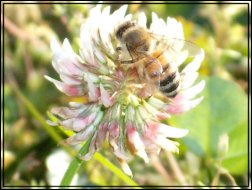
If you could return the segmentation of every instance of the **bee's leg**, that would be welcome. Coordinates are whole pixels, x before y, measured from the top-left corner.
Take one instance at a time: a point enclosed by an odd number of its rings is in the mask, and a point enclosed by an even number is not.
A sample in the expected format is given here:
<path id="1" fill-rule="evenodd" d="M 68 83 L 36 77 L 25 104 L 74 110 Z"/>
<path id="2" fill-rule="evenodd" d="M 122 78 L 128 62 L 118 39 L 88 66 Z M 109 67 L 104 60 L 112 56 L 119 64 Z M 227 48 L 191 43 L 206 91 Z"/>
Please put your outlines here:
<path id="1" fill-rule="evenodd" d="M 135 63 L 141 59 L 137 58 L 136 59 L 128 60 L 121 60 L 119 61 L 123 64 L 131 64 Z"/>
<path id="2" fill-rule="evenodd" d="M 132 59 L 130 60 L 121 60 L 119 61 L 123 64 L 132 64 L 137 62 L 143 58 L 140 56 L 135 56 L 135 57 L 134 59 L 131 52 L 130 55 Z"/>
<path id="3" fill-rule="evenodd" d="M 137 48 L 133 49 L 132 49 L 126 44 L 127 49 L 131 58 L 131 60 L 129 60 L 121 61 L 122 64 L 131 64 L 136 62 L 142 59 L 143 57 L 148 56 L 146 52 L 147 51 L 142 51 L 138 49 L 139 45 Z"/>

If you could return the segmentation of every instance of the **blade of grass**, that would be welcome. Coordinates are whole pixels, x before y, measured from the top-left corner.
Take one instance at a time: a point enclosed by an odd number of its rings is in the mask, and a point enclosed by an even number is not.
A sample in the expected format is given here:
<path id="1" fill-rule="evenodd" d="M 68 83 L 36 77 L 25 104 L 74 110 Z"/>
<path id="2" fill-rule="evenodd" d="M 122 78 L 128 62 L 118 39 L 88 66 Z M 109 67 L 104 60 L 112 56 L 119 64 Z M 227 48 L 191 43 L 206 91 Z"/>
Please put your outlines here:
<path id="1" fill-rule="evenodd" d="M 72 160 L 72 161 L 68 167 L 68 168 L 64 175 L 60 184 L 60 186 L 64 186 L 64 188 L 66 188 L 70 186 L 74 176 L 78 171 L 80 167 L 84 161 L 82 160 L 77 156 Z M 84 145 L 79 152 L 80 155 L 84 155 L 88 152 L 92 137 L 84 144 Z"/>
<path id="2" fill-rule="evenodd" d="M 55 129 L 47 124 L 44 118 L 35 107 L 22 93 L 16 85 L 15 83 L 10 81 L 12 84 L 12 86 L 18 97 L 21 101 L 27 108 L 30 112 L 40 123 L 51 137 L 58 143 L 67 151 L 72 155 L 76 155 L 76 152 L 74 151 L 63 143 L 61 143 L 62 139 L 60 135 L 55 131 Z M 116 166 L 108 160 L 98 153 L 95 153 L 95 158 L 106 167 L 112 171 L 114 173 L 121 179 L 126 183 L 133 186 L 139 186 L 136 182 L 124 173 Z M 71 181 L 74 175 L 78 170 L 83 162 L 82 160 L 81 160 L 76 156 L 70 164 L 62 180 L 61 185 L 67 186 L 71 184 Z M 87 142 L 82 148 L 79 153 L 82 155 L 86 152 L 89 146 L 88 140 Z"/>

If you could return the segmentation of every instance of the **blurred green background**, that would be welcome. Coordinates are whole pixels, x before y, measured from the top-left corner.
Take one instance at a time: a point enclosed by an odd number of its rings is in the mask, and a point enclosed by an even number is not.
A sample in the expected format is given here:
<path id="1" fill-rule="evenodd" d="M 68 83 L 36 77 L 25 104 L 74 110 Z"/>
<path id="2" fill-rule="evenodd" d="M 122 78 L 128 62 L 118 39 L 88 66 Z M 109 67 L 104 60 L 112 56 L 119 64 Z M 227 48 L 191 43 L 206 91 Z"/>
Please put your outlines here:
<path id="1" fill-rule="evenodd" d="M 206 79 L 206 86 L 203 94 L 205 98 L 198 107 L 182 115 L 172 117 L 169 121 L 172 126 L 189 129 L 191 133 L 180 141 L 180 155 L 173 155 L 163 151 L 148 165 L 138 158 L 134 158 L 129 164 L 133 172 L 133 180 L 140 185 L 221 185 L 246 186 L 248 182 L 248 96 L 250 96 L 248 85 L 248 29 L 248 5 L 244 4 L 129 4 L 128 13 L 138 14 L 141 10 L 146 13 L 150 23 L 152 10 L 162 18 L 173 17 L 182 22 L 186 39 L 192 41 L 205 50 L 205 58 L 200 69 L 200 78 Z M 4 44 L 1 40 L 1 45 L 4 49 L 4 73 L 4 83 L 2 80 L 1 91 L 4 87 L 4 100 L 1 95 L 1 110 L 5 117 L 1 116 L 1 129 L 4 133 L 1 142 L 1 147 L 5 147 L 3 155 L 1 151 L 1 160 L 4 156 L 4 164 L 0 171 L 4 173 L 4 185 L 16 186 L 47 185 L 59 185 L 63 175 L 72 158 L 54 139 L 67 137 L 57 128 L 49 127 L 45 124 L 47 110 L 56 105 L 66 105 L 69 99 L 44 78 L 44 74 L 58 78 L 51 65 L 52 55 L 50 48 L 50 40 L 56 35 L 61 42 L 65 38 L 69 39 L 75 51 L 79 53 L 79 42 L 80 26 L 88 15 L 89 10 L 95 5 L 88 4 L 1 4 L 4 10 L 4 27 L 1 19 L 1 26 L 4 30 Z M 82 166 L 71 185 L 130 185 L 123 179 L 118 174 L 96 157 Z M 100 153 L 117 166 L 119 166 L 112 152 L 106 146 Z M 113 4 L 111 10 L 115 10 L 121 6 Z"/>

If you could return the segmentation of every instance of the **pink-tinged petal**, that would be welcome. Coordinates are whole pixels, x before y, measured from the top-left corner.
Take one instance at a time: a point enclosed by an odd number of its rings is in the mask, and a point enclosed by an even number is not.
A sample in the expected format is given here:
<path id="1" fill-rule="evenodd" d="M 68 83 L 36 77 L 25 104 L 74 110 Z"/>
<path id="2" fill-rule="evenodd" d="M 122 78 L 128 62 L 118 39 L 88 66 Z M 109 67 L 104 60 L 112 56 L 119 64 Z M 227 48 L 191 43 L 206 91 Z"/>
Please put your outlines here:
<path id="1" fill-rule="evenodd" d="M 166 138 L 162 135 L 160 135 L 157 133 L 149 129 L 146 131 L 145 132 L 144 136 L 145 146 L 148 147 L 153 146 L 153 144 L 157 144 L 159 146 L 163 149 L 174 152 L 178 152 L 177 144 L 178 145 L 180 144 L 176 142 L 174 142 Z M 147 144 L 149 143 L 150 145 Z M 155 148 L 155 145 L 154 146 Z"/>
<path id="2" fill-rule="evenodd" d="M 153 132 L 150 130 L 146 130 L 143 135 L 143 142 L 145 146 L 145 148 L 148 152 L 150 154 L 159 154 L 160 151 L 160 147 L 155 143 L 154 143 L 156 138 L 156 134 L 154 135 L 155 132 Z"/>
<path id="3" fill-rule="evenodd" d="M 184 102 L 193 98 L 201 92 L 202 92 L 205 86 L 205 81 L 202 81 L 190 88 L 180 92 L 173 100 L 173 104 L 180 104 Z"/>
<path id="4" fill-rule="evenodd" d="M 98 100 L 98 96 L 99 98 L 98 94 L 97 90 L 98 90 L 96 86 L 94 84 L 89 76 L 89 74 L 87 78 L 88 86 L 88 92 L 89 98 L 91 101 L 95 101 Z"/>
<path id="5" fill-rule="evenodd" d="M 77 132 L 78 132 L 84 129 L 92 123 L 93 123 L 95 119 L 97 114 L 95 112 L 83 118 L 73 118 L 65 120 L 59 123 L 67 129 L 76 131 Z"/>
<path id="6" fill-rule="evenodd" d="M 78 61 L 74 61 L 72 58 L 68 57 L 64 51 L 65 54 L 59 55 L 61 56 L 56 57 L 56 55 L 52 55 L 54 56 L 52 63 L 53 66 L 56 71 L 60 74 L 65 74 L 71 76 L 75 76 L 82 77 L 83 75 L 83 73 L 87 71 L 87 69 L 84 64 L 82 64 Z"/>
<path id="7" fill-rule="evenodd" d="M 148 124 L 149 128 L 149 130 L 153 131 L 153 132 L 163 136 L 165 137 L 176 138 L 180 138 L 185 136 L 188 132 L 188 130 L 184 129 L 177 128 L 173 127 L 171 127 L 162 123 L 153 122 L 153 123 Z"/>
<path id="8" fill-rule="evenodd" d="M 126 153 L 125 149 L 124 148 L 124 138 L 120 138 L 120 127 L 118 123 L 113 123 L 109 125 L 109 131 L 108 129 L 109 137 L 109 143 L 115 155 L 119 158 L 124 160 L 128 159 Z"/>
<path id="9" fill-rule="evenodd" d="M 149 161 L 148 157 L 145 151 L 145 147 L 139 135 L 134 126 L 133 126 L 129 124 L 129 125 L 126 126 L 127 130 L 127 137 L 128 135 L 127 141 L 128 139 L 128 144 L 129 148 L 132 153 L 137 155 L 143 159 L 147 164 Z"/>
<path id="10" fill-rule="evenodd" d="M 120 128 L 118 123 L 112 122 L 114 123 L 112 123 L 108 126 L 109 128 L 109 138 L 110 140 L 115 139 L 117 139 L 119 136 Z"/>
<path id="11" fill-rule="evenodd" d="M 76 119 L 73 124 L 73 130 L 76 131 L 80 131 L 82 130 L 87 126 L 94 122 L 95 119 L 97 114 L 95 112 L 93 113 L 92 113 L 86 117 L 84 118 L 76 118 Z"/>
<path id="12" fill-rule="evenodd" d="M 63 121 L 60 122 L 60 126 L 61 125 L 66 129 L 70 130 L 74 130 L 74 127 L 73 126 L 75 122 L 80 123 L 80 122 L 76 121 L 80 119 L 75 118 L 70 118 L 72 119 L 67 119 Z M 86 127 L 85 125 L 84 127 Z"/>
<path id="13" fill-rule="evenodd" d="M 119 162 L 121 166 L 123 171 L 124 171 L 124 174 L 125 172 L 128 176 L 133 177 L 132 171 L 131 170 L 129 166 L 125 160 L 119 159 Z"/>
<path id="14" fill-rule="evenodd" d="M 101 124 L 99 127 L 97 134 L 96 140 L 95 141 L 95 145 L 98 150 L 102 145 L 106 139 L 106 137 L 108 129 L 108 124 Z"/>
<path id="15" fill-rule="evenodd" d="M 80 109 L 74 109 L 67 107 L 56 107 L 51 109 L 51 113 L 59 116 L 65 119 L 74 118 L 72 117 L 77 117 L 80 113 L 84 111 L 84 108 Z"/>
<path id="16" fill-rule="evenodd" d="M 171 117 L 170 114 L 169 114 L 165 112 L 158 112 L 156 116 L 160 121 L 164 120 Z"/>
<path id="17" fill-rule="evenodd" d="M 79 85 L 84 83 L 84 82 L 76 77 L 71 76 L 64 74 L 60 74 L 60 79 L 65 83 L 71 85 Z"/>
<path id="18" fill-rule="evenodd" d="M 106 91 L 102 85 L 101 83 L 100 86 L 101 100 L 102 102 L 105 107 L 108 107 L 112 105 L 112 101 L 111 101 L 109 93 Z"/>
<path id="19" fill-rule="evenodd" d="M 83 76 L 83 74 L 86 69 L 84 71 L 84 68 L 84 66 L 82 70 L 74 64 L 72 60 L 68 59 L 63 59 L 65 60 L 62 60 L 58 63 L 60 64 L 62 68 L 64 68 L 66 74 L 70 75 L 71 76 L 81 76 L 79 77 Z"/>
<path id="20" fill-rule="evenodd" d="M 65 57 L 59 57 L 58 60 L 56 60 L 54 59 L 53 63 L 54 69 L 59 71 L 61 75 L 62 74 L 66 74 L 71 76 L 75 76 L 82 77 L 84 72 L 88 71 L 84 64 L 82 64 L 77 60 L 76 60 L 77 58 L 72 59 L 74 58 L 69 57 L 66 55 L 63 56 Z M 65 54 L 67 54 L 66 51 Z"/>
<path id="21" fill-rule="evenodd" d="M 179 153 L 179 150 L 177 146 L 180 144 L 177 142 L 172 141 L 162 136 L 157 136 L 155 143 L 159 145 L 159 146 L 165 150 L 177 153 Z"/>
<path id="22" fill-rule="evenodd" d="M 199 69 L 200 66 L 202 61 L 203 61 L 204 57 L 204 53 L 203 49 L 200 49 L 200 50 L 196 56 L 195 56 L 194 60 L 185 67 L 182 71 L 182 73 L 186 73 L 195 72 Z"/>
<path id="23" fill-rule="evenodd" d="M 53 39 L 51 42 L 51 48 L 53 52 L 53 59 L 52 64 L 55 70 L 60 74 L 64 74 L 72 76 L 78 76 L 80 77 L 84 74 L 82 73 L 87 71 L 87 70 L 84 65 L 79 62 L 81 61 L 77 54 L 75 54 L 68 40 L 66 38 L 64 41 L 62 47 L 56 39 Z"/>
<path id="24" fill-rule="evenodd" d="M 115 149 L 113 150 L 115 155 L 116 155 L 116 157 L 124 160 L 128 160 L 129 159 L 127 155 L 126 151 L 124 147 L 125 147 L 125 142 L 123 138 L 118 138 L 116 142 L 117 143 L 116 146 L 117 144 L 117 149 Z"/>
<path id="25" fill-rule="evenodd" d="M 81 143 L 85 141 L 93 134 L 95 129 L 94 126 L 90 125 L 92 126 L 88 126 L 85 130 L 75 134 L 75 135 L 72 136 L 67 139 L 66 138 L 66 143 L 69 144 L 76 144 Z"/>
<path id="26" fill-rule="evenodd" d="M 175 105 L 171 105 L 167 106 L 166 110 L 167 110 L 168 113 L 173 114 L 178 114 L 186 112 L 195 107 L 203 100 L 203 97 L 200 97 L 200 98 L 187 102 L 182 103 L 184 104 Z"/>
<path id="27" fill-rule="evenodd" d="M 56 80 L 48 76 L 46 76 L 44 77 L 55 85 L 57 89 L 69 96 L 79 96 L 84 95 L 83 88 L 82 86 L 78 85 L 68 85 L 62 82 Z"/>

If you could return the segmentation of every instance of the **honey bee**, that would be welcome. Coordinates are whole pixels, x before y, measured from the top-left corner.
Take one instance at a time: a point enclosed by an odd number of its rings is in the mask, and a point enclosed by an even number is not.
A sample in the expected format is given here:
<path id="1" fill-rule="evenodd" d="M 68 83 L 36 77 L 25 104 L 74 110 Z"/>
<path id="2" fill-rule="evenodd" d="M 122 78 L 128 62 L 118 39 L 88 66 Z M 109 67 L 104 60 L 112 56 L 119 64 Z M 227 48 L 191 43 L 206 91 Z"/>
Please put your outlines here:
<path id="1" fill-rule="evenodd" d="M 116 32 L 116 36 L 120 44 L 116 49 L 119 53 L 119 62 L 122 64 L 133 64 L 137 69 L 138 74 L 143 82 L 147 85 L 145 90 L 149 91 L 149 95 L 151 95 L 157 90 L 161 91 L 166 97 L 170 98 L 174 98 L 180 90 L 181 82 L 181 78 L 176 61 L 176 52 L 175 47 L 177 43 L 182 44 L 183 47 L 188 49 L 188 53 L 193 55 L 196 49 L 197 52 L 199 49 L 196 45 L 183 40 L 175 39 L 168 39 L 167 37 L 153 34 L 147 29 L 139 25 L 133 21 L 127 21 L 118 27 Z M 190 50 L 195 49 L 192 51 Z"/>

